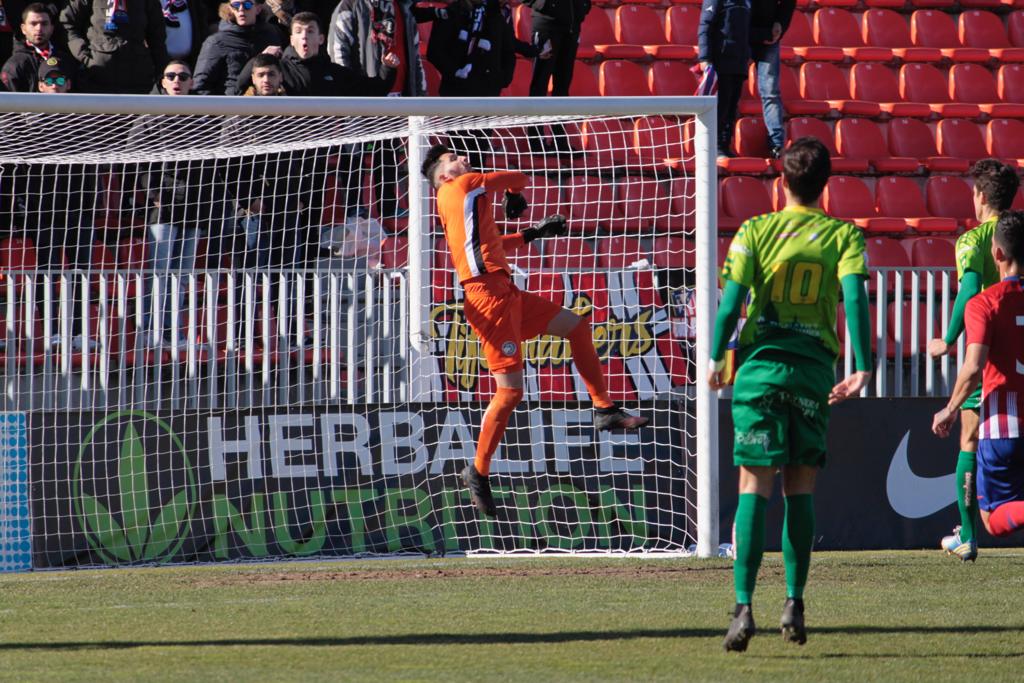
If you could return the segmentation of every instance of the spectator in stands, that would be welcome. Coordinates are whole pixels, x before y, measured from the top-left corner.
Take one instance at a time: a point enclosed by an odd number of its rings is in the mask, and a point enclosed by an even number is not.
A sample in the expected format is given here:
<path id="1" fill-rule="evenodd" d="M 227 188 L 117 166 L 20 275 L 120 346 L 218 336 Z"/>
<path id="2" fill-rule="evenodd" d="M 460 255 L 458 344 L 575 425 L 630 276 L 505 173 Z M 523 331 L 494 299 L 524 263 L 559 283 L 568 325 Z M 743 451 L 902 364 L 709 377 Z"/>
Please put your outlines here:
<path id="1" fill-rule="evenodd" d="M 232 0 L 220 6 L 221 21 L 217 32 L 207 38 L 203 45 L 196 63 L 193 88 L 196 93 L 222 95 L 236 93 L 236 81 L 243 68 L 250 59 L 270 46 L 282 46 L 284 42 L 283 34 L 278 28 L 267 21 L 268 10 L 255 0 Z"/>
<path id="2" fill-rule="evenodd" d="M 288 94 L 283 85 L 283 74 L 279 58 L 273 54 L 261 53 L 252 60 L 252 69 L 251 73 L 252 85 L 242 94 L 261 96 L 280 96 Z"/>
<path id="3" fill-rule="evenodd" d="M 172 59 L 165 68 L 161 79 L 154 87 L 153 94 L 173 95 L 177 96 L 190 94 L 193 80 L 191 70 L 187 62 L 177 59 Z"/>
<path id="4" fill-rule="evenodd" d="M 53 42 L 54 26 L 53 18 L 45 4 L 33 3 L 26 7 L 22 13 L 21 29 L 24 39 L 15 43 L 13 53 L 0 70 L 0 77 L 8 90 L 16 92 L 37 92 L 37 74 L 42 63 L 52 56 L 57 56 L 70 72 L 73 62 L 71 55 L 61 46 Z"/>
<path id="5" fill-rule="evenodd" d="M 750 34 L 751 56 L 756 65 L 757 85 L 762 105 L 764 121 L 768 132 L 770 155 L 776 159 L 780 157 L 785 143 L 785 134 L 783 120 L 784 115 L 779 78 L 780 70 L 780 41 L 789 26 L 795 6 L 795 0 L 752 0 Z"/>
<path id="6" fill-rule="evenodd" d="M 165 24 L 167 53 L 170 58 L 184 60 L 188 63 L 195 63 L 204 40 L 208 33 L 208 29 L 205 4 L 199 0 L 160 0 Z"/>
<path id="7" fill-rule="evenodd" d="M 366 96 L 383 95 L 390 88 L 393 77 L 387 80 L 369 79 L 355 71 L 331 62 L 322 50 L 325 40 L 317 15 L 310 12 L 300 12 L 291 18 L 289 45 L 282 53 L 280 63 L 284 88 L 288 95 L 307 96 Z M 237 88 L 243 94 L 252 84 L 253 59 L 243 69 L 239 76 Z"/>
<path id="8" fill-rule="evenodd" d="M 67 32 L 69 50 L 82 66 L 79 74 L 80 90 L 103 93 L 127 93 L 144 94 L 150 92 L 156 78 L 168 61 L 165 24 L 159 0 L 71 0 L 59 17 Z"/>
<path id="9" fill-rule="evenodd" d="M 68 93 L 72 87 L 73 60 L 66 58 L 62 59 L 58 56 L 51 56 L 41 63 L 36 73 L 37 90 L 41 93 Z"/>
<path id="10" fill-rule="evenodd" d="M 530 96 L 546 96 L 550 80 L 552 96 L 567 96 L 572 79 L 582 23 L 591 8 L 591 0 L 524 0 L 525 4 L 532 8 L 533 44 L 539 54 L 535 62 L 529 92 Z M 546 59 L 542 54 L 550 50 L 550 58 Z"/>
<path id="11" fill-rule="evenodd" d="M 750 31 L 751 9 L 750 0 L 704 0 L 698 30 L 699 45 L 698 58 L 704 71 L 711 67 L 716 71 L 718 84 L 717 135 L 718 160 L 734 156 L 731 150 L 733 131 L 742 89 L 747 76 L 748 63 L 750 59 Z"/>
<path id="12" fill-rule="evenodd" d="M 482 97 L 500 95 L 510 62 L 514 69 L 515 47 L 508 34 L 508 28 L 498 0 L 456 0 L 448 5 L 446 16 L 434 20 L 426 59 L 437 68 L 441 78 L 439 92 L 441 96 Z"/>
<path id="13" fill-rule="evenodd" d="M 328 39 L 328 54 L 332 62 L 357 72 L 367 78 L 393 83 L 386 91 L 387 96 L 423 96 L 426 92 L 426 78 L 420 58 L 418 30 L 411 0 L 341 0 L 332 16 Z M 380 213 L 383 218 L 399 218 L 408 213 L 398 206 L 399 142 L 395 140 L 376 143 L 373 166 L 381 170 Z M 353 150 L 341 163 L 356 178 L 361 170 L 361 150 Z M 349 188 L 350 199 L 354 188 Z M 425 16 L 435 16 L 432 11 Z"/>

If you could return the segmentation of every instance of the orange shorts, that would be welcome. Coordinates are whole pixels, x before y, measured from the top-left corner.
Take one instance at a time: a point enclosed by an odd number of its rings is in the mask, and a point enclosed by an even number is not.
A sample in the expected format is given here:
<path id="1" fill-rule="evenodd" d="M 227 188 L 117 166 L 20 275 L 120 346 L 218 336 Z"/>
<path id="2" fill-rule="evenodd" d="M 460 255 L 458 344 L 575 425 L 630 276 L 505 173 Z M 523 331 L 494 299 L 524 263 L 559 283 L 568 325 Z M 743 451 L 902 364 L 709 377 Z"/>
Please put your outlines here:
<path id="1" fill-rule="evenodd" d="M 521 345 L 524 341 L 543 334 L 552 320 L 562 309 L 560 305 L 550 300 L 532 293 L 519 290 L 506 273 L 492 273 L 463 283 L 465 319 L 479 339 L 491 373 L 507 373 L 522 369 L 523 361 Z"/>

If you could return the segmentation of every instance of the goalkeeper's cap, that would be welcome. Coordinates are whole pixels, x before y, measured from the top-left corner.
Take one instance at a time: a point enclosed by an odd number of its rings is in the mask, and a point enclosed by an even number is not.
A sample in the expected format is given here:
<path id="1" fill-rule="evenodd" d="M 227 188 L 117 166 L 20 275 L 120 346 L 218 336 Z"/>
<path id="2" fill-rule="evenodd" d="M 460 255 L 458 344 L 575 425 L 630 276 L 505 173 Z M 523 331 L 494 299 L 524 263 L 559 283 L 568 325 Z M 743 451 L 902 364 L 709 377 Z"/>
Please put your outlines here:
<path id="1" fill-rule="evenodd" d="M 422 175 L 433 185 L 434 180 L 433 175 L 437 165 L 445 154 L 451 152 L 444 144 L 435 144 L 429 149 L 424 158 L 421 168 Z"/>

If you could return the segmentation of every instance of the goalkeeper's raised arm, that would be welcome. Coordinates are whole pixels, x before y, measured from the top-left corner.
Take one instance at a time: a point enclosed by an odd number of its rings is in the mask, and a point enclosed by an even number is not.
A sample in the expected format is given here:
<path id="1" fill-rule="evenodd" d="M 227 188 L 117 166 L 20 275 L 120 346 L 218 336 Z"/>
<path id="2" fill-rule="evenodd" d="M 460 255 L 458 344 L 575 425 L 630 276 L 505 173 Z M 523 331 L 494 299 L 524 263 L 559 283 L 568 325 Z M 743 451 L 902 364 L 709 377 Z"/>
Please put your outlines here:
<path id="1" fill-rule="evenodd" d="M 457 275 L 464 290 L 463 312 L 466 320 L 477 335 L 498 389 L 483 417 L 474 462 L 463 470 L 462 476 L 480 513 L 491 517 L 497 514 L 489 481 L 489 464 L 515 407 L 523 397 L 523 362 L 521 342 L 545 333 L 569 339 L 574 365 L 582 378 L 595 408 L 594 425 L 598 430 L 632 430 L 646 425 L 647 418 L 630 415 L 617 406 L 610 398 L 588 320 L 546 298 L 519 289 L 512 280 L 505 250 L 536 239 L 565 235 L 568 229 L 565 217 L 553 215 L 513 235 L 502 235 L 492 216 L 491 195 L 501 192 L 506 216 L 513 219 L 522 215 L 529 206 L 521 194 L 529 179 L 519 171 L 475 172 L 465 158 L 438 144 L 427 152 L 421 171 L 437 192 L 437 210 Z"/>

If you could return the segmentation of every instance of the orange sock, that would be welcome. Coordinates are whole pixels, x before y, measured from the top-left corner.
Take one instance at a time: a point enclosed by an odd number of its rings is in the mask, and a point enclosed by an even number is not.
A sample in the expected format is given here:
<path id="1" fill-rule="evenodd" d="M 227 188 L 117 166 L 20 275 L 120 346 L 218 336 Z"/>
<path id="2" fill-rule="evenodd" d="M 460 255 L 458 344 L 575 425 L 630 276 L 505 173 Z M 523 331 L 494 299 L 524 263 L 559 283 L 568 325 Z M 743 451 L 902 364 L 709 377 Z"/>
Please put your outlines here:
<path id="1" fill-rule="evenodd" d="M 567 338 L 570 343 L 573 360 L 578 371 L 582 378 L 596 408 L 609 408 L 615 405 L 608 393 L 600 361 L 593 343 L 592 333 L 588 319 L 583 319 L 572 331 Z"/>
<path id="2" fill-rule="evenodd" d="M 523 396 L 523 390 L 499 387 L 491 400 L 483 417 L 476 452 L 474 464 L 477 471 L 484 476 L 488 476 L 491 459 L 501 440 L 511 415 Z"/>

